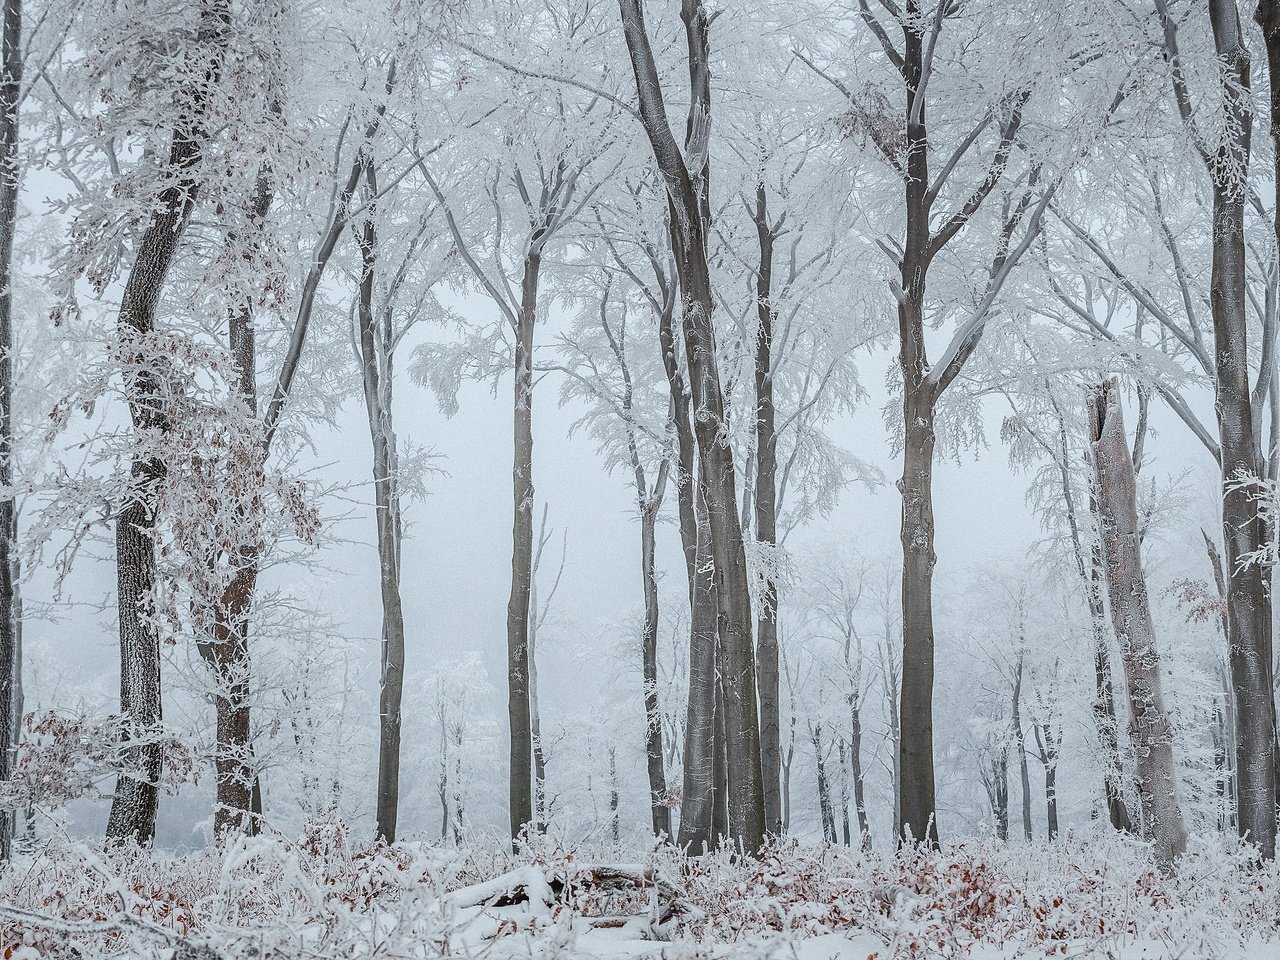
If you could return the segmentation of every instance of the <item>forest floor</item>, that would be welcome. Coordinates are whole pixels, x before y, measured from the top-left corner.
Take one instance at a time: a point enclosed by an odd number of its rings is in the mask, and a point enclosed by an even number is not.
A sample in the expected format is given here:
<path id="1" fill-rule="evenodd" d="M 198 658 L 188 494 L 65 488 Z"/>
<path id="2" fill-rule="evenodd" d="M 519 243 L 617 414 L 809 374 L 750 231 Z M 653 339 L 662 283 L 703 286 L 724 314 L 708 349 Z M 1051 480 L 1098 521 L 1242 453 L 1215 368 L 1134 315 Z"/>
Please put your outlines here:
<path id="1" fill-rule="evenodd" d="M 969 957 L 979 960 L 1056 957 L 1126 960 L 1280 960 L 1280 868 L 1249 866 L 1246 854 L 1217 836 L 1196 838 L 1172 877 L 1159 874 L 1143 846 L 1101 832 L 1064 837 L 1054 842 L 1006 844 L 983 838 L 957 842 L 936 853 L 869 851 L 785 841 L 758 860 L 735 860 L 724 854 L 692 861 L 660 848 L 631 861 L 542 842 L 517 858 L 490 844 L 458 848 L 420 842 L 372 847 L 356 845 L 339 826 L 324 825 L 299 838 L 257 837 L 184 857 L 55 841 L 18 857 L 0 880 L 0 957 L 12 959 L 130 957 L 164 960 L 292 960 L 357 957 L 558 958 L 778 958 L 782 960 L 880 960 Z"/>

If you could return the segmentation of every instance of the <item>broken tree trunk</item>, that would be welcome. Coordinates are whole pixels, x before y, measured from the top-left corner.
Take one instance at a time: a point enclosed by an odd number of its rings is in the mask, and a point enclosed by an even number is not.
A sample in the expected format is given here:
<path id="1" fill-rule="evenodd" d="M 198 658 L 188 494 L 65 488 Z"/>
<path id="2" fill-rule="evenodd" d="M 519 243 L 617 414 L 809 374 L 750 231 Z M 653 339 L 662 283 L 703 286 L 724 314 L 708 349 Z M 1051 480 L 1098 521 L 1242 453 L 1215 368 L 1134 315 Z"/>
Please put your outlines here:
<path id="1" fill-rule="evenodd" d="M 1114 629 L 1121 648 L 1130 708 L 1130 732 L 1136 756 L 1143 837 L 1153 842 L 1156 858 L 1166 869 L 1185 851 L 1186 833 L 1178 800 L 1171 728 L 1163 700 L 1160 663 L 1141 560 L 1134 470 L 1123 423 L 1117 381 L 1107 380 L 1089 394 L 1090 446 L 1096 477 L 1102 548 Z"/>

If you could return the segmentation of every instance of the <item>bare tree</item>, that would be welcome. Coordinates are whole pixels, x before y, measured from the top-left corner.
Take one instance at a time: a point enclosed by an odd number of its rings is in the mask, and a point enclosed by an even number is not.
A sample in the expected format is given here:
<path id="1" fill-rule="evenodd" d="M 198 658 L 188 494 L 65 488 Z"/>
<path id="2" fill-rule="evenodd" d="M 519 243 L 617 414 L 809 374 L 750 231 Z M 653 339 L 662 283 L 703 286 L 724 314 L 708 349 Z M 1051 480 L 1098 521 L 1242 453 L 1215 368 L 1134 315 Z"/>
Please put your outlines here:
<path id="1" fill-rule="evenodd" d="M 1154 4 L 1163 31 L 1164 49 L 1178 110 L 1211 180 L 1213 253 L 1210 304 L 1214 327 L 1213 365 L 1221 467 L 1230 664 L 1236 703 L 1237 826 L 1241 834 L 1258 845 L 1263 858 L 1274 859 L 1276 841 L 1276 735 L 1268 568 L 1248 558 L 1257 556 L 1267 537 L 1250 484 L 1263 475 L 1257 435 L 1261 417 L 1250 389 L 1247 329 L 1248 300 L 1244 227 L 1251 146 L 1250 61 L 1235 0 L 1208 0 L 1207 9 L 1216 57 L 1217 83 L 1211 113 L 1223 115 L 1225 135 L 1206 135 L 1197 118 L 1179 42 L 1179 26 L 1163 0 Z M 1259 377 L 1259 389 L 1270 378 Z M 1270 6 L 1260 14 L 1268 19 Z"/>
<path id="2" fill-rule="evenodd" d="M 706 516 L 708 555 L 716 578 L 718 617 L 715 631 L 691 629 L 691 675 L 684 803 L 681 819 L 680 844 L 695 849 L 709 847 L 713 840 L 706 782 L 697 766 L 700 745 L 693 737 L 707 737 L 706 716 L 714 714 L 716 671 L 692 671 L 714 632 L 721 654 L 727 781 L 728 839 L 752 854 L 763 844 L 765 828 L 751 606 L 732 455 L 722 436 L 726 428 L 724 394 L 716 359 L 711 281 L 707 258 L 707 238 L 711 220 L 708 199 L 708 140 L 711 128 L 709 14 L 699 0 L 683 0 L 681 14 L 687 39 L 691 97 L 683 151 L 672 132 L 640 0 L 620 0 L 623 29 L 636 82 L 640 116 L 665 186 L 670 211 L 669 224 L 680 287 L 686 362 L 689 367 L 699 468 L 697 502 Z M 704 540 L 699 529 L 699 553 Z"/>

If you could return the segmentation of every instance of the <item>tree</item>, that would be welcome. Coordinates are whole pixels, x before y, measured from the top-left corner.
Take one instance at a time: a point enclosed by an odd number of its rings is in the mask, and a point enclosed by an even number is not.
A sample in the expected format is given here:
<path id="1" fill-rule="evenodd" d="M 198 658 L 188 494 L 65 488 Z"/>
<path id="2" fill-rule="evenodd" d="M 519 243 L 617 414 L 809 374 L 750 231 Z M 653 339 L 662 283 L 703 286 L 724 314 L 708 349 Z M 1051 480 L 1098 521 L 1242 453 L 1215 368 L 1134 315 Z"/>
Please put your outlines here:
<path id="1" fill-rule="evenodd" d="M 897 275 L 889 284 L 897 304 L 902 400 L 900 439 L 903 453 L 901 538 L 903 554 L 903 640 L 901 714 L 901 837 L 937 844 L 933 743 L 934 623 L 932 597 L 935 561 L 932 480 L 940 400 L 978 349 L 994 307 L 1010 275 L 1040 231 L 1045 213 L 1073 157 L 1088 148 L 1078 140 L 1064 153 L 1047 145 L 1056 141 L 1046 119 L 1032 115 L 1030 122 L 1038 127 L 1039 150 L 1023 134 L 1039 78 L 1052 77 L 1059 86 L 1090 54 L 1064 48 L 1060 32 L 1049 45 L 1031 48 L 1037 9 L 1031 8 L 1017 42 L 1024 46 L 1020 62 L 1034 64 L 1028 72 L 1010 75 L 993 66 L 988 81 L 960 95 L 938 76 L 949 61 L 940 51 L 953 39 L 964 45 L 967 75 L 980 50 L 996 50 L 1000 42 L 990 19 L 977 26 L 967 19 L 981 16 L 979 8 L 939 1 L 931 11 L 917 0 L 883 6 L 903 31 L 901 50 L 865 1 L 858 10 L 905 98 L 898 114 L 876 84 L 855 90 L 801 50 L 796 55 L 841 95 L 843 125 L 850 135 L 874 146 L 901 192 L 902 239 L 878 240 Z M 926 293 L 931 269 L 947 284 L 967 281 L 945 274 L 948 259 L 968 263 L 967 275 L 981 278 L 976 291 L 935 304 Z M 926 331 L 938 325 L 934 316 L 960 315 L 948 343 L 936 360 L 929 360 Z M 929 121 L 929 103 L 950 108 Z M 936 174 L 931 174 L 931 155 L 946 157 Z M 940 217 L 943 197 L 950 200 L 951 212 Z M 953 146 L 942 151 L 949 134 Z"/>
<path id="2" fill-rule="evenodd" d="M 1156 0 L 1155 8 L 1163 34 L 1163 50 L 1178 111 L 1211 181 L 1213 250 L 1210 301 L 1214 332 L 1214 377 L 1222 485 L 1222 515 L 1227 577 L 1228 642 L 1237 718 L 1237 818 L 1240 834 L 1257 844 L 1263 858 L 1274 859 L 1276 838 L 1276 717 L 1272 672 L 1272 629 L 1266 567 L 1246 559 L 1257 554 L 1267 537 L 1249 486 L 1262 476 L 1256 432 L 1260 425 L 1249 383 L 1245 222 L 1253 113 L 1249 103 L 1250 61 L 1235 0 L 1213 0 L 1207 5 L 1215 53 L 1217 80 L 1212 109 L 1224 115 L 1226 135 L 1210 137 L 1191 97 L 1187 66 L 1180 50 L 1179 27 L 1164 0 Z"/>
<path id="3" fill-rule="evenodd" d="M 706 558 L 714 569 L 718 611 L 717 624 L 691 625 L 691 677 L 680 844 L 696 851 L 712 844 L 710 792 L 702 752 L 713 737 L 716 670 L 694 669 L 694 664 L 705 664 L 707 648 L 718 638 L 724 699 L 724 747 L 727 772 L 728 839 L 751 854 L 762 846 L 765 828 L 751 605 L 732 454 L 721 439 L 726 427 L 724 394 L 716 359 L 712 285 L 707 255 L 710 208 L 708 198 L 708 152 L 711 116 L 710 83 L 710 15 L 699 0 L 683 0 L 681 12 L 688 44 L 691 97 L 684 149 L 680 148 L 670 126 L 659 76 L 640 0 L 620 0 L 622 22 L 639 100 L 639 114 L 665 186 L 670 214 L 668 224 L 679 278 L 685 355 L 689 368 L 699 466 L 697 504 L 706 519 Z M 703 554 L 703 527 L 699 523 L 699 554 Z"/>
<path id="4" fill-rule="evenodd" d="M 199 192 L 201 151 L 207 136 L 209 87 L 217 83 L 226 51 L 231 12 L 228 0 L 208 0 L 201 5 L 186 74 L 180 76 L 180 111 L 175 119 L 166 167 L 167 175 L 137 249 L 122 297 L 119 318 L 120 364 L 126 380 L 134 429 L 139 433 L 162 432 L 167 428 L 154 340 L 156 312 L 166 277 Z M 155 487 L 163 483 L 166 467 L 157 457 L 144 455 L 133 460 L 131 497 L 116 518 L 116 540 L 121 674 L 121 711 L 130 735 L 144 735 L 161 722 L 159 632 L 147 613 L 158 586 L 152 532 L 155 528 Z M 117 783 L 107 830 L 108 839 L 149 843 L 155 832 L 158 781 L 162 762 L 159 744 L 152 743 L 136 749 L 137 772 L 122 774 Z"/>
<path id="5" fill-rule="evenodd" d="M 1186 833 L 1178 800 L 1170 724 L 1163 700 L 1160 663 L 1141 559 L 1134 471 L 1120 408 L 1117 382 L 1105 381 L 1089 398 L 1091 458 L 1096 472 L 1102 547 L 1113 625 L 1122 650 L 1130 708 L 1130 732 L 1137 758 L 1143 836 L 1154 842 L 1155 856 L 1166 869 L 1186 850 Z"/>
<path id="6" fill-rule="evenodd" d="M 20 175 L 17 156 L 19 136 L 19 108 L 23 69 L 21 0 L 5 0 L 3 11 L 3 35 L 0 39 L 0 487 L 4 492 L 0 494 L 0 737 L 0 781 L 10 779 L 12 759 L 10 744 L 21 710 L 15 694 L 20 688 L 20 657 L 16 633 L 19 616 L 14 576 L 16 520 L 15 501 L 12 494 L 14 439 L 13 393 L 15 341 L 13 331 L 13 254 Z M 11 817 L 0 817 L 0 862 L 10 859 Z"/>

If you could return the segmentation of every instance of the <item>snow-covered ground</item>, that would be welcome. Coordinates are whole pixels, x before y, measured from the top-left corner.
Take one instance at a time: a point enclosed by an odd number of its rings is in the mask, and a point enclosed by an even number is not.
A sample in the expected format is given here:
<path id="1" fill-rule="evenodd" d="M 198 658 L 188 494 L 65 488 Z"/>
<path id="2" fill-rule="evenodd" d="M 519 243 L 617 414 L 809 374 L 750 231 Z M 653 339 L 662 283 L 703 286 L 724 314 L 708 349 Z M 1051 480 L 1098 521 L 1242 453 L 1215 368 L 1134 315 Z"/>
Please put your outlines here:
<path id="1" fill-rule="evenodd" d="M 1198 839 L 1173 876 L 1161 876 L 1141 846 L 1101 833 L 1033 844 L 1005 844 L 983 839 L 955 842 L 939 853 L 892 854 L 786 842 L 756 861 L 719 855 L 691 862 L 663 849 L 628 860 L 614 851 L 569 851 L 545 841 L 518 858 L 481 844 L 466 849 L 409 843 L 373 849 L 352 843 L 341 829 L 326 824 L 297 839 L 257 838 L 182 858 L 135 851 L 106 852 L 70 842 L 52 843 L 17 860 L 0 883 L 0 956 L 19 960 L 41 957 L 250 958 L 531 958 L 716 957 L 821 960 L 970 957 L 980 959 L 1063 957 L 1121 960 L 1266 960 L 1280 957 L 1280 873 L 1274 864 L 1256 868 L 1218 837 Z"/>

